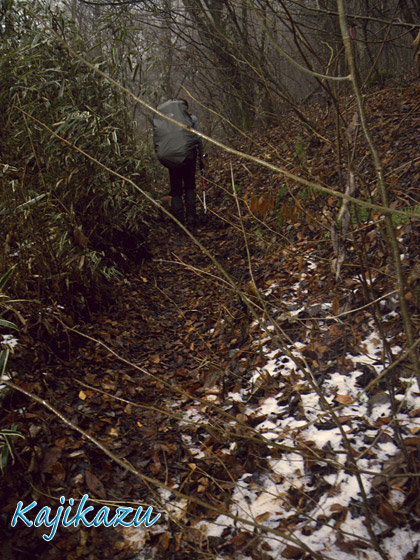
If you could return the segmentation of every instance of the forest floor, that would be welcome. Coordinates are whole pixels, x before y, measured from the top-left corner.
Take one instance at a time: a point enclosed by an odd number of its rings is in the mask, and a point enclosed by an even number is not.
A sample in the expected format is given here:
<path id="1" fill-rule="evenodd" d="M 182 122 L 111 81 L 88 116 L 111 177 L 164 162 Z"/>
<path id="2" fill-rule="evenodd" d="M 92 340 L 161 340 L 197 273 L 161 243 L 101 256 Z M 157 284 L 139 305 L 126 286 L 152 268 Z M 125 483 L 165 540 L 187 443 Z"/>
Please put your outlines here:
<path id="1" fill-rule="evenodd" d="M 399 315 L 394 274 L 378 213 L 366 211 L 352 213 L 353 233 L 345 242 L 345 258 L 338 278 L 334 275 L 331 227 L 339 207 L 334 197 L 322 196 L 254 163 L 211 150 L 206 174 L 208 214 L 196 233 L 200 246 L 163 216 L 149 235 L 151 257 L 122 279 L 109 312 L 95 315 L 91 322 L 68 331 L 73 345 L 69 358 L 29 367 L 16 378 L 23 388 L 43 400 L 44 404 L 14 393 L 3 403 L 7 424 L 17 423 L 26 440 L 17 443 L 17 459 L 0 489 L 6 543 L 1 558 L 134 559 L 210 559 L 265 560 L 281 558 L 346 560 L 350 558 L 412 560 L 420 556 L 420 389 L 407 356 L 387 370 L 407 346 Z M 420 160 L 418 153 L 420 114 L 420 86 L 413 82 L 405 87 L 393 85 L 367 96 L 369 119 L 382 158 L 394 208 L 420 205 Z M 318 136 L 309 137 L 302 125 L 288 123 L 283 127 L 273 127 L 248 139 L 236 138 L 234 146 L 293 172 L 336 189 L 347 166 L 337 164 L 336 148 Z M 26 505 L 34 500 L 55 510 L 61 497 L 79 499 L 87 493 L 93 506 L 151 506 L 163 516 L 150 528 L 59 528 L 51 543 L 41 539 L 47 528 L 9 527 L 18 500 Z M 419 321 L 420 259 L 419 223 L 401 217 L 396 224 L 408 280 L 407 299 L 415 326 Z M 359 188 L 366 195 L 375 191 L 376 179 L 349 100 L 347 116 L 349 142 L 353 142 Z M 326 137 L 335 127 L 334 115 L 315 107 L 311 116 Z M 16 364 L 49 343 L 26 336 L 19 340 L 25 351 L 16 350 Z M 213 255 L 230 276 L 224 276 L 207 254 Z M 242 221 L 238 218 L 234 190 L 241 200 Z"/>

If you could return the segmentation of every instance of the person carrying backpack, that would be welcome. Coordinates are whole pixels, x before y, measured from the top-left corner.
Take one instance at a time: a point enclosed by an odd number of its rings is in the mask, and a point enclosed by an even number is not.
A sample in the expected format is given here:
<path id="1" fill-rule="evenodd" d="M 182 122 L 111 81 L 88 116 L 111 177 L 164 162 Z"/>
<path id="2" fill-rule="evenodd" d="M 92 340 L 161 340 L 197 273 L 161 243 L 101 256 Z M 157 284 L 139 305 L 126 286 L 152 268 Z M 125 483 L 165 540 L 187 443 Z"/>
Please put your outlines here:
<path id="1" fill-rule="evenodd" d="M 170 99 L 156 108 L 161 112 L 191 129 L 182 128 L 158 115 L 153 118 L 154 136 L 154 143 L 157 156 L 160 162 L 169 169 L 171 205 L 171 212 L 180 222 L 193 229 L 198 223 L 196 209 L 195 175 L 196 171 L 197 155 L 200 159 L 200 166 L 204 166 L 203 155 L 203 146 L 202 139 L 191 131 L 193 129 L 200 132 L 199 122 L 196 116 L 189 113 L 188 101 L 181 99 Z"/>

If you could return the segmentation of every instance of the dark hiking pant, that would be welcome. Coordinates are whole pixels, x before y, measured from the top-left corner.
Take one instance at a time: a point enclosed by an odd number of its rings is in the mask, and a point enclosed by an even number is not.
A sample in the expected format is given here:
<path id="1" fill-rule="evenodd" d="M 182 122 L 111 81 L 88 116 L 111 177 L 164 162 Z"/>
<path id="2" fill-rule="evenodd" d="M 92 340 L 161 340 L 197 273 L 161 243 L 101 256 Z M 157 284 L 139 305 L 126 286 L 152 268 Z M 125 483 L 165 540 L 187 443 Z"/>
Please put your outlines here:
<path id="1" fill-rule="evenodd" d="M 172 196 L 171 205 L 171 210 L 174 216 L 180 221 L 189 225 L 195 225 L 197 221 L 196 210 L 195 176 L 196 170 L 196 156 L 190 159 L 181 167 L 169 169 L 170 187 L 171 187 L 170 194 Z"/>

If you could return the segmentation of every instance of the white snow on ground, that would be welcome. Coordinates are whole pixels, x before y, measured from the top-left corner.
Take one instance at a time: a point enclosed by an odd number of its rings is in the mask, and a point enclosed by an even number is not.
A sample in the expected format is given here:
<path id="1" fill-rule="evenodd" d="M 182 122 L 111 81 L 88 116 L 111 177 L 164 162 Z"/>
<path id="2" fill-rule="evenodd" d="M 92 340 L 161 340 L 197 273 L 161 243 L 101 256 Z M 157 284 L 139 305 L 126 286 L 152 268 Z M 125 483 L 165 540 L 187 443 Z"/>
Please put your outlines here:
<path id="1" fill-rule="evenodd" d="M 381 362 L 382 345 L 372 323 L 372 331 L 361 344 L 364 353 L 356 356 L 346 355 L 354 364 L 354 371 L 344 373 L 337 371 L 328 375 L 322 385 L 322 394 L 333 407 L 335 395 L 348 396 L 349 406 L 342 406 L 337 415 L 349 418 L 339 427 L 333 424 L 329 429 L 318 429 L 317 421 L 332 421 L 323 408 L 320 397 L 301 376 L 299 419 L 289 415 L 282 393 L 283 383 L 278 395 L 268 397 L 258 406 L 247 406 L 243 414 L 261 416 L 262 420 L 256 428 L 268 441 L 277 441 L 291 446 L 307 441 L 314 449 L 342 451 L 341 455 L 333 456 L 336 464 L 331 473 L 320 475 L 326 487 L 323 493 L 312 505 L 310 495 L 314 478 L 308 475 L 303 455 L 298 452 L 284 453 L 280 459 L 268 458 L 268 471 L 256 483 L 251 472 L 241 476 L 233 493 L 230 513 L 255 522 L 262 517 L 264 526 L 275 529 L 305 545 L 311 550 L 320 554 L 326 559 L 341 560 L 360 559 L 377 560 L 382 557 L 373 549 L 363 513 L 362 489 L 370 499 L 375 473 L 381 473 L 384 464 L 398 453 L 391 425 L 380 421 L 390 417 L 392 410 L 389 398 L 369 406 L 369 397 L 357 383 L 357 378 L 363 374 L 362 365 L 367 364 L 379 375 L 383 369 Z M 299 374 L 292 358 L 279 355 L 279 350 L 271 351 L 266 347 L 267 364 L 252 373 L 248 388 L 229 396 L 236 402 L 247 403 L 251 394 L 267 374 L 286 379 L 292 372 L 295 377 Z M 381 519 L 375 519 L 373 529 L 377 536 L 386 529 L 389 536 L 380 541 L 383 551 L 395 560 L 404 560 L 408 553 L 420 549 L 420 534 L 410 532 L 404 525 L 391 529 Z M 420 419 L 409 416 L 408 412 L 420 409 L 420 392 L 417 379 L 406 379 L 407 389 L 404 395 L 397 394 L 397 402 L 401 403 L 398 419 L 407 437 L 420 428 Z M 242 522 L 235 522 L 225 515 L 220 515 L 214 522 L 205 524 L 207 536 L 222 536 L 229 527 L 253 532 L 253 528 Z M 265 553 L 274 559 L 281 558 L 288 541 L 267 532 Z M 343 438 L 343 431 L 349 439 L 354 453 L 362 455 L 354 460 L 361 471 L 359 478 L 343 468 L 348 458 Z M 287 493 L 301 489 L 307 496 L 307 504 L 299 509 L 291 505 Z M 404 493 L 393 489 L 387 497 L 397 510 L 404 500 Z M 291 355 L 302 358 L 302 342 L 288 348 Z M 297 517 L 300 521 L 289 531 L 284 529 L 284 521 Z M 396 357 L 402 349 L 395 344 L 391 350 Z M 338 523 L 332 515 L 336 512 L 344 512 Z M 296 298 L 291 295 L 290 302 L 283 302 L 283 307 L 295 303 Z M 234 557 L 239 560 L 247 560 L 238 550 Z M 387 441 L 374 441 L 381 435 L 386 437 Z M 290 316 L 296 316 L 302 309 L 290 312 Z M 318 464 L 326 466 L 321 459 Z"/>
<path id="2" fill-rule="evenodd" d="M 2 339 L 0 341 L 0 346 L 7 346 L 11 349 L 15 348 L 18 344 L 19 343 L 18 341 L 13 335 L 9 334 L 4 334 L 6 335 L 2 335 Z"/>
<path id="3" fill-rule="evenodd" d="M 241 530 L 251 534 L 260 533 L 255 545 L 263 541 L 265 558 L 281 559 L 287 546 L 302 546 L 328 560 L 380 560 L 381 556 L 373 547 L 363 508 L 363 494 L 378 501 L 380 493 L 373 492 L 378 479 L 382 482 L 390 480 L 378 477 L 392 458 L 398 457 L 399 451 L 390 419 L 392 409 L 389 397 L 382 388 L 366 393 L 357 382 L 367 368 L 378 375 L 383 371 L 381 342 L 372 322 L 370 334 L 362 341 L 360 355 L 345 355 L 346 363 L 354 363 L 354 370 L 342 372 L 339 367 L 319 383 L 321 396 L 297 366 L 293 358 L 304 362 L 303 343 L 290 344 L 286 354 L 270 349 L 267 325 L 255 344 L 263 341 L 267 364 L 250 372 L 249 379 L 240 390 L 228 394 L 223 404 L 228 412 L 233 405 L 241 405 L 241 416 L 261 419 L 254 429 L 265 438 L 269 452 L 266 471 L 245 473 L 235 483 L 229 513 L 240 518 L 235 520 L 223 512 L 213 521 L 202 520 L 197 523 L 204 538 L 216 537 L 226 542 Z M 405 560 L 408 554 L 420 554 L 420 533 L 411 531 L 404 523 L 404 515 L 398 513 L 405 499 L 404 492 L 395 485 L 389 488 L 385 483 L 382 495 L 393 508 L 401 522 L 391 527 L 376 515 L 372 528 L 384 553 L 394 560 Z M 420 390 L 416 378 L 403 378 L 406 392 L 395 396 L 399 409 L 396 415 L 405 439 L 420 432 L 420 402 Z M 297 282 L 287 291 L 288 299 L 282 301 L 282 309 L 290 309 L 288 316 L 293 319 L 304 309 L 296 305 L 298 292 L 304 294 Z M 252 398 L 268 376 L 278 380 L 278 394 L 258 399 Z M 206 424 L 208 420 L 198 403 L 182 412 L 186 423 Z M 186 434 L 182 439 L 195 460 L 203 456 L 203 450 Z M 300 403 L 291 410 L 283 391 L 292 385 Z M 351 467 L 345 437 L 351 446 L 354 462 L 360 471 L 358 477 Z M 229 559 L 250 560 L 248 549 L 242 553 L 239 548 Z M 331 304 L 320 301 L 318 306 L 324 314 L 331 313 Z M 234 453 L 239 443 L 226 443 L 225 454 Z M 261 524 L 274 532 L 262 532 L 246 522 Z M 171 509 L 176 503 L 182 509 L 182 500 L 167 497 Z M 402 349 L 390 341 L 394 357 L 398 356 Z M 325 408 L 325 401 L 335 410 L 335 420 Z M 283 445 L 290 450 L 276 450 L 277 445 Z M 273 294 L 275 284 L 264 293 Z M 147 558 L 154 558 L 153 551 L 148 550 Z M 222 554 L 213 560 L 222 560 L 226 557 Z M 328 328 L 328 321 L 317 323 Z M 310 449 L 309 459 L 304 450 Z"/>

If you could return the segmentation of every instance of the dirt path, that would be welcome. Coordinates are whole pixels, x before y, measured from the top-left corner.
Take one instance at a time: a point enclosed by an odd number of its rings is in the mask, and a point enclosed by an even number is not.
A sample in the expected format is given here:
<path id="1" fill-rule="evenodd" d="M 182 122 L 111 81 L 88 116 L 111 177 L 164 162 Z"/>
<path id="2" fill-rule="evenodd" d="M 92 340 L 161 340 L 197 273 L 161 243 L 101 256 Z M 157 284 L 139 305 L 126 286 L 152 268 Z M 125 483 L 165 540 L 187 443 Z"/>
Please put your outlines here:
<path id="1" fill-rule="evenodd" d="M 226 383 L 233 384 L 239 377 L 235 367 L 235 354 L 246 354 L 247 336 L 241 326 L 245 313 L 229 289 L 214 278 L 215 271 L 209 260 L 185 234 L 165 222 L 154 233 L 151 243 L 153 256 L 121 283 L 115 303 L 109 313 L 98 315 L 92 323 L 77 328 L 92 339 L 80 338 L 80 346 L 72 362 L 44 368 L 41 376 L 36 372 L 26 377 L 26 386 L 32 393 L 40 395 L 76 426 L 88 432 L 118 457 L 128 461 L 141 472 L 171 485 L 178 479 L 191 457 L 185 444 L 180 418 L 191 397 L 201 398 L 206 390 L 215 383 L 215 391 L 227 390 Z M 23 462 L 36 463 L 31 475 L 34 488 L 39 489 L 39 502 L 52 507 L 50 496 L 79 496 L 88 491 L 91 498 L 101 501 L 161 503 L 157 493 L 115 464 L 94 446 L 35 403 L 31 403 L 26 412 L 26 430 L 36 436 L 48 421 L 48 429 L 42 438 L 42 451 L 38 458 L 31 442 L 22 456 Z M 131 549 L 126 536 L 119 531 L 98 530 L 90 534 L 84 546 L 80 546 L 80 534 L 59 529 L 51 547 L 42 542 L 34 531 L 22 527 L 9 535 L 12 540 L 17 534 L 21 542 L 19 554 L 30 557 L 36 547 L 47 557 L 84 558 L 90 549 L 104 558 L 129 558 Z M 246 274 L 246 264 L 238 237 L 224 224 L 216 220 L 197 232 L 198 237 L 224 264 L 237 279 Z M 7 499 L 11 509 L 18 500 L 29 501 L 32 490 L 15 480 L 14 492 Z"/>

